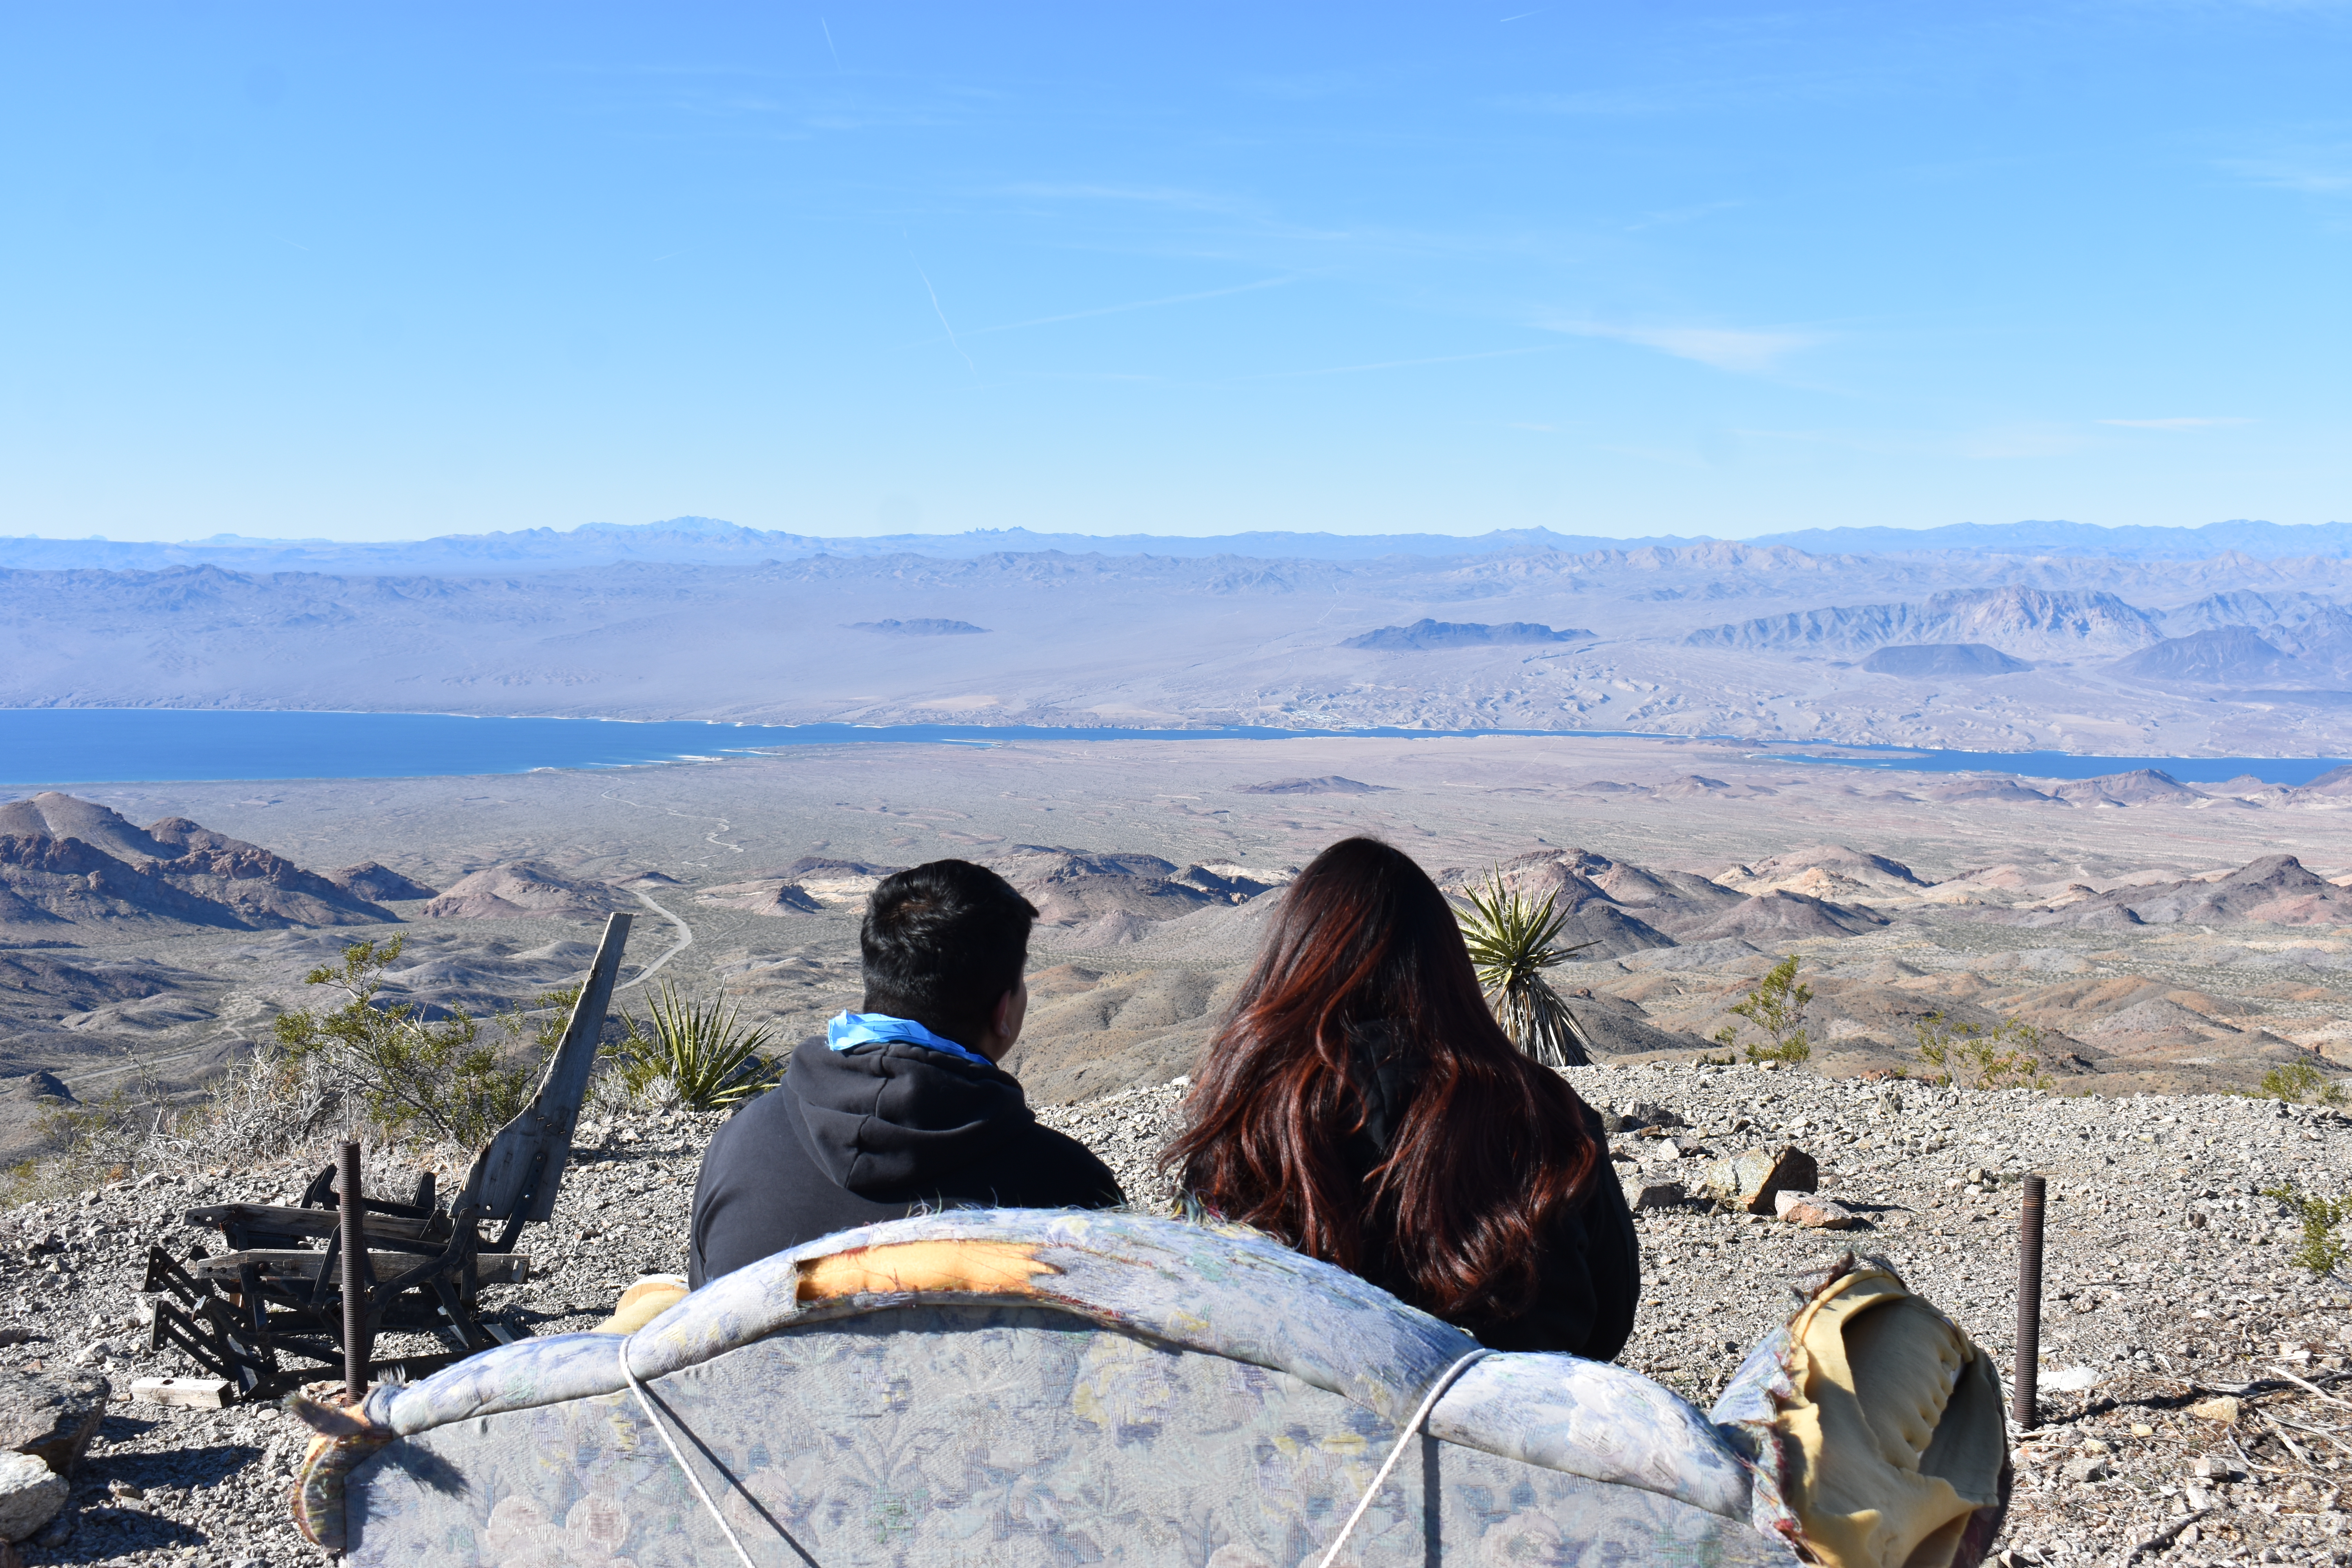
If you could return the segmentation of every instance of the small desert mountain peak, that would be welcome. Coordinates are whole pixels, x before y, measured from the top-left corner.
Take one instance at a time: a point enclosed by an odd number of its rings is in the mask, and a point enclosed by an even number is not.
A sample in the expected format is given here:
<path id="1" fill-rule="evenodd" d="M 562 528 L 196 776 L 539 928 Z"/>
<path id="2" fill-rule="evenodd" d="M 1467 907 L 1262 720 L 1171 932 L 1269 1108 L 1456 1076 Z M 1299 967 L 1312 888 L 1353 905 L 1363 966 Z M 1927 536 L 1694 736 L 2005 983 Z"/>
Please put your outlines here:
<path id="1" fill-rule="evenodd" d="M 2082 805 L 2123 805 L 2199 798 L 2199 793 L 2184 785 L 2165 772 L 2156 769 L 2139 769 L 2059 784 L 2052 793 L 2054 797 Z"/>
<path id="2" fill-rule="evenodd" d="M 830 876 L 844 878 L 882 878 L 908 868 L 902 866 L 873 863 L 814 856 L 803 856 L 776 871 L 760 873 L 763 877 L 773 877 L 788 879 Z"/>
<path id="3" fill-rule="evenodd" d="M 68 1085 L 51 1071 L 37 1069 L 23 1077 L 0 1081 L 0 1100 L 72 1103 L 76 1098 Z"/>
<path id="4" fill-rule="evenodd" d="M 373 860 L 370 860 L 330 873 L 328 880 L 360 897 L 377 902 L 426 899 L 437 896 L 436 889 L 393 870 Z"/>
<path id="5" fill-rule="evenodd" d="M 109 806 L 55 791 L 46 791 L 30 797 L 0 804 L 0 833 L 56 839 L 75 838 L 111 856 L 171 858 L 173 847 L 158 842 L 149 830 L 140 828 Z M 167 818 L 165 823 L 179 823 L 184 819 Z"/>
<path id="6" fill-rule="evenodd" d="M 1338 775 L 1324 775 L 1311 778 L 1297 777 L 1237 787 L 1237 793 L 1273 795 L 1354 795 L 1387 792 L 1387 787 L 1371 784 Z"/>
<path id="7" fill-rule="evenodd" d="M 2295 680 L 2303 672 L 2296 660 L 2244 626 L 2229 626 L 2169 638 L 2118 662 L 2116 670 L 2140 679 L 2178 681 L 2209 685 L 2252 685 Z"/>
<path id="8" fill-rule="evenodd" d="M 1814 937 L 1841 937 L 1892 923 L 1866 907 L 1842 904 L 1787 889 L 1776 889 L 1752 896 L 1697 926 L 1677 931 L 1677 939 L 1689 944 L 1727 938 L 1764 937 L 1774 942 Z"/>
<path id="9" fill-rule="evenodd" d="M 624 908 L 625 902 L 607 883 L 568 877 L 543 863 L 525 860 L 504 864 L 470 873 L 425 905 L 420 912 L 428 919 L 471 918 L 505 919 L 593 916 Z"/>
<path id="10" fill-rule="evenodd" d="M 1861 662 L 1864 670 L 1904 678 L 1948 678 L 2015 673 L 2030 669 L 2032 666 L 1984 643 L 1906 644 L 1879 648 Z"/>
<path id="11" fill-rule="evenodd" d="M 1886 889 L 1924 888 L 1928 884 L 1900 861 L 1834 844 L 1818 844 L 1791 849 L 1748 866 L 1739 867 L 1717 878 L 1725 885 L 1750 893 L 1765 890 L 1766 883 L 1774 888 L 1795 886 L 1793 879 L 1817 869 L 1855 886 L 1874 886 Z M 1798 888 L 1799 892 L 1814 892 L 1811 888 Z"/>
<path id="12" fill-rule="evenodd" d="M 1595 638 L 1595 633 L 1582 628 L 1556 629 L 1539 623 L 1517 622 L 1496 625 L 1471 623 L 1444 623 L 1428 617 L 1405 626 L 1384 626 L 1341 642 L 1340 647 L 1390 651 L 1422 651 L 1457 647 L 1570 642 Z"/>
<path id="13" fill-rule="evenodd" d="M 798 885 L 778 878 L 762 878 L 709 887 L 698 893 L 696 900 L 698 904 L 774 917 L 815 912 L 824 908 L 825 903 Z"/>
<path id="14" fill-rule="evenodd" d="M 845 628 L 897 637 L 921 637 L 985 635 L 990 629 L 962 620 L 937 618 L 914 618 L 910 619 L 894 619 L 846 624 Z"/>

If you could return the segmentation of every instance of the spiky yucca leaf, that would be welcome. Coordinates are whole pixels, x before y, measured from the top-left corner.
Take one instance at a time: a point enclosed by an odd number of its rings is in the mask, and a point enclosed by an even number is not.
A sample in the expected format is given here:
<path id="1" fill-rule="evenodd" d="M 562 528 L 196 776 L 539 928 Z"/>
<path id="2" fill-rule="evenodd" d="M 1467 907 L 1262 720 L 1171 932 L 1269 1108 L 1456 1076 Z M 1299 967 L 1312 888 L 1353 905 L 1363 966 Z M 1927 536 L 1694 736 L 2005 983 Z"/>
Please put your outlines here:
<path id="1" fill-rule="evenodd" d="M 613 1051 L 625 1087 L 635 1100 L 664 1090 L 678 1103 L 694 1110 L 724 1110 L 772 1088 L 782 1075 L 777 1065 L 757 1054 L 771 1034 L 765 1026 L 748 1029 L 739 1023 L 736 1006 L 718 1000 L 699 1004 L 683 999 L 666 980 L 660 995 L 649 1003 L 650 1021 L 642 1026 L 635 1016 L 625 1016 L 626 1037 Z"/>
<path id="2" fill-rule="evenodd" d="M 1549 1066 L 1580 1066 L 1590 1064 L 1590 1042 L 1564 1003 L 1546 981 L 1543 972 L 1594 942 L 1562 948 L 1558 941 L 1565 917 L 1555 910 L 1556 895 L 1548 895 L 1538 904 L 1505 886 L 1498 874 L 1490 873 L 1486 882 L 1465 894 L 1472 908 L 1461 916 L 1465 942 L 1481 984 L 1500 1026 L 1521 1051 Z"/>

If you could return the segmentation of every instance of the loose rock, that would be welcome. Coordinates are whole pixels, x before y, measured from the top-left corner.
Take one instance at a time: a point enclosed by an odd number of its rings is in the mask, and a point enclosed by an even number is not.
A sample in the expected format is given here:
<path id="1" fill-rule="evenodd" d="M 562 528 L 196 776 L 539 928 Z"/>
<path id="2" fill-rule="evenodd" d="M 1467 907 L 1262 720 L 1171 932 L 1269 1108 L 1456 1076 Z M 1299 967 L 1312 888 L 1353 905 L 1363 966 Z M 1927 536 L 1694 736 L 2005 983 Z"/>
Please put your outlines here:
<path id="1" fill-rule="evenodd" d="M 13 1453 L 0 1454 L 0 1538 L 12 1542 L 27 1539 L 55 1518 L 65 1502 L 68 1489 L 67 1482 L 35 1455 Z"/>
<path id="2" fill-rule="evenodd" d="M 2226 1426 L 2235 1426 L 2241 1418 L 2241 1404 L 2235 1396 L 2222 1395 L 2206 1399 L 2190 1405 L 2188 1408 L 2191 1415 Z"/>
<path id="3" fill-rule="evenodd" d="M 85 1453 L 103 1417 L 112 1387 L 106 1377 L 88 1373 L 39 1373 L 0 1368 L 0 1447 L 36 1457 L 59 1476 L 68 1475 Z"/>
<path id="4" fill-rule="evenodd" d="M 1688 1194 L 1683 1184 L 1676 1182 L 1644 1183 L 1629 1199 L 1629 1206 L 1637 1211 L 1681 1207 L 1688 1201 Z"/>
<path id="5" fill-rule="evenodd" d="M 1811 1193 L 1819 1189 L 1819 1169 L 1813 1157 L 1792 1145 L 1775 1151 L 1756 1148 L 1706 1163 L 1701 1179 L 1708 1191 L 1727 1204 L 1758 1215 L 1773 1213 L 1777 1196 L 1785 1190 Z"/>
<path id="6" fill-rule="evenodd" d="M 1817 1229 L 1842 1230 L 1854 1228 L 1861 1224 L 1859 1216 L 1841 1204 L 1830 1199 L 1815 1197 L 1783 1189 L 1775 1195 L 1775 1209 L 1780 1218 L 1788 1223 Z"/>

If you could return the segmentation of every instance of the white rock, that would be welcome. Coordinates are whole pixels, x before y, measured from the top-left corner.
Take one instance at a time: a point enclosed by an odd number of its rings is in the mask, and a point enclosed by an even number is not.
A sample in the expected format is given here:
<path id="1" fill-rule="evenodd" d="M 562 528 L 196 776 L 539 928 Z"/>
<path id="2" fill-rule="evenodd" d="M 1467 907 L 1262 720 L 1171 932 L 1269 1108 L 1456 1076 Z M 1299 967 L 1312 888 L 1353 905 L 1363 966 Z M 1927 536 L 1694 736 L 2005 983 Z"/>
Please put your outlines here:
<path id="1" fill-rule="evenodd" d="M 2042 1374 L 2038 1379 L 2038 1387 L 2043 1391 L 2075 1393 L 2087 1391 L 2100 1382 L 2100 1373 L 2086 1366 L 2075 1366 L 2057 1370 Z"/>
<path id="2" fill-rule="evenodd" d="M 37 1457 L 13 1452 L 0 1453 L 0 1538 L 19 1542 L 32 1535 L 58 1514 L 68 1495 L 68 1483 Z"/>

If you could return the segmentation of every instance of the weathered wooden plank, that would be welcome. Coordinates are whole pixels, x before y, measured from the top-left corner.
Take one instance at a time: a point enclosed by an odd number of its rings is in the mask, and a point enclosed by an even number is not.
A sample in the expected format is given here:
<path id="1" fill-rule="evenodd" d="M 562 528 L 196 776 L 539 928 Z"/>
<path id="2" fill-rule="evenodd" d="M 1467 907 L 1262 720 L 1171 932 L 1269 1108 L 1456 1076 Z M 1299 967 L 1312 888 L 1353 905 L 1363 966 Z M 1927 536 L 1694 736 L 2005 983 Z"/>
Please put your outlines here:
<path id="1" fill-rule="evenodd" d="M 233 1280 L 245 1265 L 256 1265 L 264 1277 L 278 1279 L 315 1279 L 328 1255 L 324 1252 L 295 1249 L 252 1249 L 192 1260 L 184 1266 L 197 1278 Z M 478 1256 L 478 1279 L 481 1284 L 519 1284 L 528 1278 L 529 1257 L 522 1254 L 485 1254 Z M 388 1280 L 415 1268 L 425 1260 L 417 1254 L 370 1251 L 369 1259 L 378 1280 Z"/>
<path id="2" fill-rule="evenodd" d="M 225 1408 L 231 1401 L 230 1384 L 226 1379 L 198 1377 L 146 1377 L 133 1379 L 131 1395 L 134 1401 L 194 1408 Z"/>
<path id="3" fill-rule="evenodd" d="M 235 1226 L 295 1235 L 323 1237 L 333 1235 L 340 1223 L 336 1210 L 239 1204 L 199 1207 L 187 1211 L 188 1223 L 220 1228 Z M 411 1239 L 423 1236 L 433 1221 L 372 1214 L 366 1215 L 366 1229 L 375 1235 Z"/>

